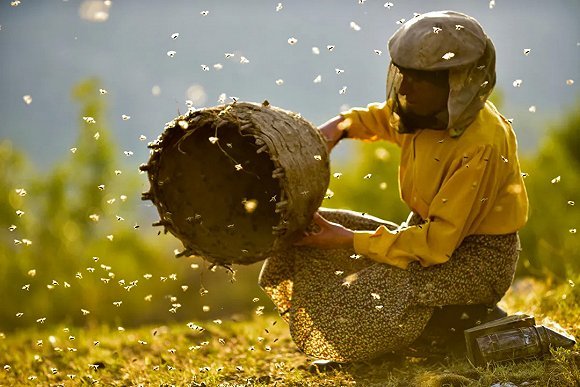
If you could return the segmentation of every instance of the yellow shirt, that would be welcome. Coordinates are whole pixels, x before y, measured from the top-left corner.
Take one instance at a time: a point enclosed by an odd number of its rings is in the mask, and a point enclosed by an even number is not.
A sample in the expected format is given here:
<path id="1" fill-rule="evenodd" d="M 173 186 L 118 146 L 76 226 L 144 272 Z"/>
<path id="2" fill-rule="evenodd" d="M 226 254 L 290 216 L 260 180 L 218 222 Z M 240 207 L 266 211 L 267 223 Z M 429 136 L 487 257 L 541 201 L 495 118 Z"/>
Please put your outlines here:
<path id="1" fill-rule="evenodd" d="M 422 129 L 410 134 L 400 134 L 388 125 L 391 109 L 387 103 L 370 104 L 366 109 L 352 109 L 342 114 L 350 137 L 369 141 L 386 140 L 401 146 L 401 160 L 399 170 L 399 185 L 401 198 L 412 210 L 426 220 L 425 224 L 392 231 L 382 226 L 375 231 L 356 231 L 354 237 L 354 247 L 357 253 L 365 255 L 374 260 L 390 264 L 405 269 L 411 261 L 419 261 L 424 267 L 446 262 L 466 236 L 476 234 L 506 234 L 518 231 L 527 221 L 528 201 L 517 155 L 517 141 L 511 125 L 497 110 L 489 100 L 474 120 L 460 137 L 451 137 L 447 130 Z"/>

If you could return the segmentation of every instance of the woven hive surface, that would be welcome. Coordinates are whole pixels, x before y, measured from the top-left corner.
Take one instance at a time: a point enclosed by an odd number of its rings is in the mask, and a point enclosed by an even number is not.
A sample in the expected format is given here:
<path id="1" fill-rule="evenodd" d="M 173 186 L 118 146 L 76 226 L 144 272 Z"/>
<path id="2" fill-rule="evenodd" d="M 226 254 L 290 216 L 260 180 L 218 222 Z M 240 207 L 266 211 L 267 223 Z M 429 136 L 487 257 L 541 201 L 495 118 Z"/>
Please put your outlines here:
<path id="1" fill-rule="evenodd" d="M 150 145 L 151 155 L 148 164 L 141 168 L 147 170 L 151 189 L 143 197 L 153 201 L 161 218 L 159 224 L 182 241 L 185 248 L 183 255 L 199 255 L 214 263 L 223 264 L 237 263 L 248 264 L 267 258 L 273 252 L 286 248 L 298 239 L 322 201 L 329 183 L 329 163 L 325 143 L 315 127 L 297 114 L 274 107 L 248 103 L 235 104 L 191 111 L 167 124 L 163 134 Z"/>

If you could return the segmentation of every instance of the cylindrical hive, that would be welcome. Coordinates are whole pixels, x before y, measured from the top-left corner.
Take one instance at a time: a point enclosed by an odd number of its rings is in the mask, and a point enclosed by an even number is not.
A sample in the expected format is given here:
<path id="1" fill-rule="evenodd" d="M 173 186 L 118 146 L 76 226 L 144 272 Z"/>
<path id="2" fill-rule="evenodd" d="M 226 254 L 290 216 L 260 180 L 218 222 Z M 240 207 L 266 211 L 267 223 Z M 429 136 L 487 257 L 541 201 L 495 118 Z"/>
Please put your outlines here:
<path id="1" fill-rule="evenodd" d="M 297 114 L 263 104 L 233 103 L 234 104 L 190 111 L 167 124 L 163 133 L 155 142 L 148 144 L 151 151 L 149 162 L 140 168 L 148 172 L 150 191 L 143 194 L 143 199 L 153 201 L 162 220 L 153 225 L 161 225 L 184 243 L 185 250 L 179 255 L 199 255 L 216 264 L 248 264 L 267 258 L 271 253 L 289 246 L 299 238 L 323 200 L 330 179 L 328 155 L 324 140 L 316 128 Z"/>

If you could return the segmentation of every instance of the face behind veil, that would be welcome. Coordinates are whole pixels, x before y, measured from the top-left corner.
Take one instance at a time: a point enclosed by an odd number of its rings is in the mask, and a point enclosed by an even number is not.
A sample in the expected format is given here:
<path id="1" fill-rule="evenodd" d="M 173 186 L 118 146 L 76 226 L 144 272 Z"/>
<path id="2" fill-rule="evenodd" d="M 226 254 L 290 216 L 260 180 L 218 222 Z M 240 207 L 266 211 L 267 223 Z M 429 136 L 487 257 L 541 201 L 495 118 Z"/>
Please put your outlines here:
<path id="1" fill-rule="evenodd" d="M 439 11 L 426 13 L 408 21 L 396 31 L 389 41 L 389 50 L 391 57 L 387 79 L 387 101 L 393 101 L 393 111 L 391 125 L 401 133 L 411 133 L 418 127 L 404 124 L 408 120 L 402 108 L 398 97 L 403 76 L 401 68 L 413 69 L 428 72 L 448 71 L 449 93 L 446 112 L 439 113 L 439 117 L 432 117 L 430 121 L 447 130 L 452 137 L 458 137 L 471 124 L 491 93 L 496 82 L 495 67 L 495 50 L 492 42 L 475 19 L 462 13 L 451 11 Z"/>

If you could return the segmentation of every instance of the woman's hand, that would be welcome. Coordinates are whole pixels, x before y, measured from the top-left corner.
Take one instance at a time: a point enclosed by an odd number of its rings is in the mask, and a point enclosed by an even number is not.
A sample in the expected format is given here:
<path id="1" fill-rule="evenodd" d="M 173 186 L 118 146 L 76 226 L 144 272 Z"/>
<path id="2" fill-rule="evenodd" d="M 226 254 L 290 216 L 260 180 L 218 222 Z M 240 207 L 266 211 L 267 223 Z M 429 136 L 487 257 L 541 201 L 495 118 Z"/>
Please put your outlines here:
<path id="1" fill-rule="evenodd" d="M 331 119 L 323 124 L 318 128 L 326 141 L 327 150 L 330 152 L 335 145 L 342 139 L 348 136 L 348 133 L 344 124 L 344 118 L 340 115 Z"/>
<path id="2" fill-rule="evenodd" d="M 317 226 L 318 231 L 309 232 L 305 231 L 303 239 L 297 242 L 296 245 L 313 247 L 325 249 L 348 248 L 353 248 L 353 240 L 354 232 L 351 230 L 339 224 L 328 221 L 317 213 L 315 213 L 313 217 L 314 224 Z"/>

